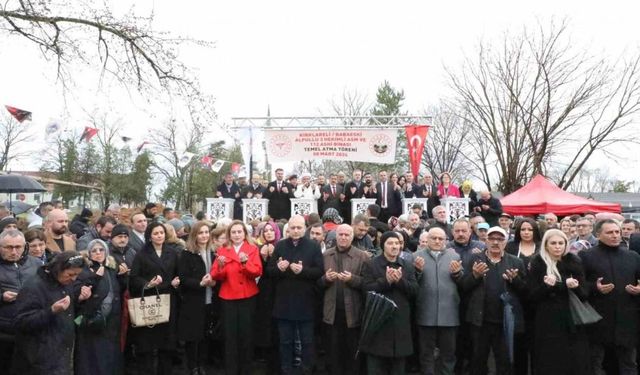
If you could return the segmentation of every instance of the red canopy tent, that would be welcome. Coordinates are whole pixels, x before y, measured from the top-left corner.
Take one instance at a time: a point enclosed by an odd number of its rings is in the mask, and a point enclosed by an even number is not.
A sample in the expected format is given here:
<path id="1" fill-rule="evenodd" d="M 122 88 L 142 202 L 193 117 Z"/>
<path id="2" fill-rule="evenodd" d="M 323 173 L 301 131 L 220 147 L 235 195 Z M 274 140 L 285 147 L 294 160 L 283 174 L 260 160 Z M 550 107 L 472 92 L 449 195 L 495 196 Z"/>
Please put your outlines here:
<path id="1" fill-rule="evenodd" d="M 536 175 L 529 183 L 518 190 L 502 198 L 501 201 L 503 207 L 503 211 L 513 215 L 531 215 L 547 213 L 551 212 L 563 216 L 573 214 L 582 214 L 586 212 L 604 212 L 621 213 L 621 204 L 600 202 L 574 195 L 561 189 L 541 175 Z"/>

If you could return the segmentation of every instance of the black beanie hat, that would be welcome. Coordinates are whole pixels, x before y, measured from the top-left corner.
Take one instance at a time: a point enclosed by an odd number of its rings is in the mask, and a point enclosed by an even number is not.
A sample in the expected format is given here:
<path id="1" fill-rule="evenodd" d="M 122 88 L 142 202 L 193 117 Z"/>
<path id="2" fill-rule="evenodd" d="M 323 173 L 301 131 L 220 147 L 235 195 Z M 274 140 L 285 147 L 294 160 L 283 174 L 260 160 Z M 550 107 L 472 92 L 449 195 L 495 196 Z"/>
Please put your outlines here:
<path id="1" fill-rule="evenodd" d="M 129 230 L 127 226 L 123 224 L 118 224 L 114 226 L 112 231 L 111 238 L 114 238 L 119 235 L 124 234 L 128 236 L 130 235 Z"/>
<path id="2" fill-rule="evenodd" d="M 0 234 L 3 230 L 4 232 L 5 227 L 9 225 L 10 224 L 16 224 L 17 226 L 17 220 L 14 218 L 10 216 L 1 219 L 0 222 Z"/>
<path id="3" fill-rule="evenodd" d="M 399 240 L 399 233 L 392 231 L 388 231 L 384 233 L 383 233 L 380 238 L 380 247 L 383 251 L 384 249 L 384 245 L 386 241 L 390 238 L 398 238 Z"/>

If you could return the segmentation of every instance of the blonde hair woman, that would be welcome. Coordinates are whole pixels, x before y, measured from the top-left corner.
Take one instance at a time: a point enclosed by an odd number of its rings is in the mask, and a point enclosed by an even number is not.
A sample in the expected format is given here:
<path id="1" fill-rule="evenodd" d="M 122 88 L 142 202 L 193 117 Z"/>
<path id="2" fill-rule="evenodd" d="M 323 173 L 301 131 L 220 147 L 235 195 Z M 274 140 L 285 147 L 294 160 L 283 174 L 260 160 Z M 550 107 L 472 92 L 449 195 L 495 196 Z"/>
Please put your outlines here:
<path id="1" fill-rule="evenodd" d="M 185 250 L 178 261 L 178 275 L 181 281 L 181 301 L 178 320 L 178 339 L 186 342 L 186 350 L 187 366 L 193 375 L 203 373 L 205 351 L 204 336 L 207 325 L 207 317 L 211 315 L 213 296 L 212 288 L 216 284 L 209 274 L 214 258 L 213 247 L 209 230 L 207 223 L 201 221 L 194 224 L 189 236 Z"/>
<path id="2" fill-rule="evenodd" d="M 589 373 L 589 361 L 588 342 L 584 326 L 574 324 L 571 315 L 569 297 L 570 291 L 584 301 L 587 296 L 587 288 L 584 278 L 584 272 L 580 259 L 568 251 L 568 240 L 565 234 L 557 229 L 548 229 L 543 238 L 540 252 L 533 257 L 530 263 L 529 279 L 530 295 L 536 308 L 534 328 L 534 345 L 536 352 L 534 367 L 536 373 L 563 374 L 582 374 Z"/>

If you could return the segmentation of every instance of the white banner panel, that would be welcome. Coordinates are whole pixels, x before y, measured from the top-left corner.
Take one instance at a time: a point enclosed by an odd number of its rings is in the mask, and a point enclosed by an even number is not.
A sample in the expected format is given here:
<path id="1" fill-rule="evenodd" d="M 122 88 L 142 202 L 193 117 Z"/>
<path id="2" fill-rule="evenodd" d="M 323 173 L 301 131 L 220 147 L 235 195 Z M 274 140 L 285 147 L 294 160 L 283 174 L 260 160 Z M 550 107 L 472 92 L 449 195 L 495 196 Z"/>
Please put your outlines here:
<path id="1" fill-rule="evenodd" d="M 358 161 L 391 164 L 395 161 L 397 130 L 265 130 L 266 144 L 270 162 L 309 160 L 316 159 L 324 159 Z"/>

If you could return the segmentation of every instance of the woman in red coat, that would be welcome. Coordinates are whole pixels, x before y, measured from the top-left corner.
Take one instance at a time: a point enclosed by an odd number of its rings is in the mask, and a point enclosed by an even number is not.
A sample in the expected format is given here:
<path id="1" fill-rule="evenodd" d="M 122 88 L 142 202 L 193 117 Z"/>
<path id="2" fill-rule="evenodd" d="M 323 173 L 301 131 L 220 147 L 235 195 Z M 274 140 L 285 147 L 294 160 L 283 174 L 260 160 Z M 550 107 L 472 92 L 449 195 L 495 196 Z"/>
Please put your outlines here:
<path id="1" fill-rule="evenodd" d="M 262 264 L 257 246 L 251 243 L 246 227 L 241 221 L 234 221 L 227 229 L 228 244 L 218 249 L 217 256 L 210 273 L 213 280 L 217 280 L 220 284 L 219 297 L 221 301 L 225 341 L 225 367 L 227 375 L 248 374 L 252 351 L 253 314 L 255 314 L 256 298 L 258 291 L 256 279 L 262 275 Z"/>

